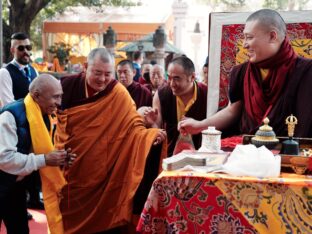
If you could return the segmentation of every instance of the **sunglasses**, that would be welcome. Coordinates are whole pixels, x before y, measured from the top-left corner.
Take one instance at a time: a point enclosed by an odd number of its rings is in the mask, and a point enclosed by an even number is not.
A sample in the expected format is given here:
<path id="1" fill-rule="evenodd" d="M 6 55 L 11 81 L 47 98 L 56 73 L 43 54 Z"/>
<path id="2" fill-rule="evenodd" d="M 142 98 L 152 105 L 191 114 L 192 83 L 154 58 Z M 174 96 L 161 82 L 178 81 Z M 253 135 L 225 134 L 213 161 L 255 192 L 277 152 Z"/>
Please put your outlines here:
<path id="1" fill-rule="evenodd" d="M 21 52 L 22 52 L 26 49 L 29 51 L 33 50 L 32 49 L 32 45 L 20 45 L 16 48 Z"/>

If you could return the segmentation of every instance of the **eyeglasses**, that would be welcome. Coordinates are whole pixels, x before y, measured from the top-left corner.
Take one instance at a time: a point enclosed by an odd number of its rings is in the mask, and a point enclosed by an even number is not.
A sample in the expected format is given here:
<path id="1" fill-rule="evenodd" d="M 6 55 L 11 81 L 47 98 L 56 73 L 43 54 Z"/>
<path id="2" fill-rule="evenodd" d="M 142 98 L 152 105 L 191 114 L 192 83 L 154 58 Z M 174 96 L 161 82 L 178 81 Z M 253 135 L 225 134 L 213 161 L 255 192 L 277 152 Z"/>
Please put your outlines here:
<path id="1" fill-rule="evenodd" d="M 26 49 L 29 51 L 33 50 L 32 49 L 32 45 L 20 45 L 16 48 L 21 52 L 22 52 Z"/>

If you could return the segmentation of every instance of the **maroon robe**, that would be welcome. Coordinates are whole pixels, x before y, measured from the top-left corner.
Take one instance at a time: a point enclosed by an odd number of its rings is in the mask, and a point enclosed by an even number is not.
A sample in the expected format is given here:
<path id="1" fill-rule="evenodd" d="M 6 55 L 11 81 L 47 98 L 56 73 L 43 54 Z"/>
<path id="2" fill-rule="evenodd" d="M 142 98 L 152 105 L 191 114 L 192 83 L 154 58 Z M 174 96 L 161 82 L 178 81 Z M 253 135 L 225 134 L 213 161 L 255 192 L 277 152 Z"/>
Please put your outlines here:
<path id="1" fill-rule="evenodd" d="M 286 117 L 292 114 L 297 117 L 298 121 L 295 130 L 295 137 L 312 137 L 312 94 L 311 90 L 312 84 L 312 60 L 299 57 L 298 56 L 293 72 L 288 73 L 281 94 L 269 113 L 267 117 L 270 119 L 270 126 L 272 126 L 277 136 L 287 136 L 287 127 L 285 124 Z M 247 63 L 245 63 L 234 67 L 231 73 L 230 80 L 230 90 L 229 92 L 231 103 L 235 103 L 237 101 L 242 101 L 243 107 L 239 124 L 239 134 L 254 134 L 262 124 L 256 124 L 247 114 L 244 108 L 244 90 L 243 86 Z M 258 82 L 262 82 L 260 79 Z"/>
<path id="2" fill-rule="evenodd" d="M 172 156 L 175 145 L 179 135 L 179 131 L 177 129 L 177 113 L 176 96 L 174 96 L 170 87 L 167 85 L 158 89 L 158 93 L 161 107 L 162 122 L 163 120 L 164 127 L 167 133 L 168 145 L 168 156 Z M 195 85 L 197 85 L 197 99 L 185 115 L 186 117 L 190 117 L 198 120 L 202 120 L 206 118 L 207 98 L 207 86 L 202 83 L 195 82 Z M 192 136 L 193 143 L 196 149 L 200 148 L 201 144 L 201 133 Z"/>
<path id="3" fill-rule="evenodd" d="M 75 92 L 64 92 L 62 98 L 62 109 L 65 109 L 79 105 L 85 104 L 91 102 L 100 97 L 98 95 L 87 98 L 86 99 L 85 86 L 85 73 L 78 73 L 80 74 L 76 74 L 62 77 L 61 82 L 63 89 L 70 90 L 75 90 Z M 110 92 L 117 83 L 119 81 L 113 80 L 112 80 L 105 89 L 105 90 L 101 92 L 100 96 L 106 95 L 106 94 Z"/>
<path id="4" fill-rule="evenodd" d="M 152 96 L 150 91 L 143 85 L 142 85 L 137 82 L 133 81 L 127 88 L 127 89 L 130 94 L 136 105 L 137 109 L 143 106 L 152 106 Z"/>

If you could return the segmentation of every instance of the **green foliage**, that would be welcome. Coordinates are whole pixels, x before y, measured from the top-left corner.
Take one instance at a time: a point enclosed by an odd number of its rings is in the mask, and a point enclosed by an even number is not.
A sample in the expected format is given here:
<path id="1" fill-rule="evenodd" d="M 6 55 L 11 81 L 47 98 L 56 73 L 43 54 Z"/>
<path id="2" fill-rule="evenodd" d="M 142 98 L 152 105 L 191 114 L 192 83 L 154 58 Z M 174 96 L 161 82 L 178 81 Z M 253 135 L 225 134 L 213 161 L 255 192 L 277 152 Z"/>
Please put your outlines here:
<path id="1" fill-rule="evenodd" d="M 231 7 L 232 8 L 243 7 L 245 4 L 245 0 L 220 0 L 221 2 L 227 6 Z"/>
<path id="2" fill-rule="evenodd" d="M 128 7 L 136 5 L 139 5 L 139 0 L 2 0 L 2 11 L 3 33 L 3 38 L 4 46 L 3 51 L 4 57 L 4 61 L 8 62 L 10 58 L 10 37 L 13 32 L 22 31 L 28 33 L 36 50 L 42 48 L 42 22 L 46 19 L 50 18 L 57 13 L 62 13 L 69 6 L 96 6 L 100 8 L 107 6 L 117 6 Z"/>
<path id="3" fill-rule="evenodd" d="M 263 6 L 264 8 L 268 8 L 276 10 L 304 10 L 304 9 L 306 5 L 310 0 L 296 0 L 298 1 L 290 0 L 264 0 Z M 296 5 L 295 9 L 294 9 L 290 6 L 295 6 Z"/>
<path id="4" fill-rule="evenodd" d="M 276 10 L 283 10 L 287 9 L 288 5 L 288 0 L 265 0 L 263 6 L 264 8 L 268 8 Z"/>
<path id="5" fill-rule="evenodd" d="M 61 65 L 63 65 L 65 64 L 65 60 L 69 58 L 70 52 L 72 48 L 69 44 L 66 44 L 62 42 L 58 43 L 54 43 L 54 45 L 50 46 L 47 50 L 48 52 L 53 54 L 58 58 Z"/>
<path id="6" fill-rule="evenodd" d="M 213 8 L 211 9 L 215 9 L 215 7 L 217 7 L 221 5 L 225 7 L 225 10 L 233 11 L 234 9 L 235 11 L 243 9 L 245 4 L 246 4 L 246 0 L 197 0 L 198 3 L 203 4 L 209 5 Z"/>
<path id="7" fill-rule="evenodd" d="M 305 10 L 306 4 L 312 0 L 261 0 L 262 6 L 264 8 L 268 8 L 278 10 Z M 224 6 L 228 9 L 234 9 L 232 8 L 239 9 L 237 10 L 242 9 L 246 2 L 248 3 L 248 1 L 244 0 L 196 0 L 198 3 L 210 5 L 213 8 L 218 5 L 220 4 L 224 4 Z"/>

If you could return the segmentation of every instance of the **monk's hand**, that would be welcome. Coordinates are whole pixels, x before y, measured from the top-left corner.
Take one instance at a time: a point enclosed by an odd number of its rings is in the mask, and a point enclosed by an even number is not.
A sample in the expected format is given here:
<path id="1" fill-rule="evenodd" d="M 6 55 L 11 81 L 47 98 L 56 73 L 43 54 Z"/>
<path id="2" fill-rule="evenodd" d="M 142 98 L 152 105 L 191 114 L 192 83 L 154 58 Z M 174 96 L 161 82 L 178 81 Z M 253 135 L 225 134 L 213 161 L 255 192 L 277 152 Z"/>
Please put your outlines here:
<path id="1" fill-rule="evenodd" d="M 144 113 L 144 120 L 146 124 L 146 126 L 151 127 L 158 127 L 157 124 L 158 113 L 158 109 L 156 107 L 155 109 L 151 107 L 150 107 L 146 109 Z"/>
<path id="2" fill-rule="evenodd" d="M 182 135 L 190 134 L 192 135 L 200 133 L 202 129 L 200 124 L 201 122 L 196 120 L 192 118 L 183 117 L 181 121 L 178 124 L 178 132 L 179 130 Z"/>
<path id="3" fill-rule="evenodd" d="M 70 148 L 69 148 L 65 151 L 67 151 L 67 156 L 65 161 L 65 165 L 63 166 L 67 167 L 71 167 L 73 163 L 77 157 L 78 156 L 74 153 L 72 153 L 72 149 Z"/>
<path id="4" fill-rule="evenodd" d="M 167 135 L 165 130 L 163 129 L 159 129 L 159 131 L 154 141 L 153 145 L 157 145 L 161 143 L 166 139 Z"/>
<path id="5" fill-rule="evenodd" d="M 144 123 L 147 128 L 152 127 L 158 127 L 156 121 L 157 123 L 158 113 L 158 109 L 155 109 L 151 107 L 143 106 L 145 107 L 140 107 L 137 111 L 143 118 L 144 119 Z"/>
<path id="6" fill-rule="evenodd" d="M 49 153 L 44 155 L 46 164 L 48 166 L 63 166 L 65 163 L 67 155 L 67 151 L 65 150 L 54 150 L 56 151 L 49 152 Z"/>

